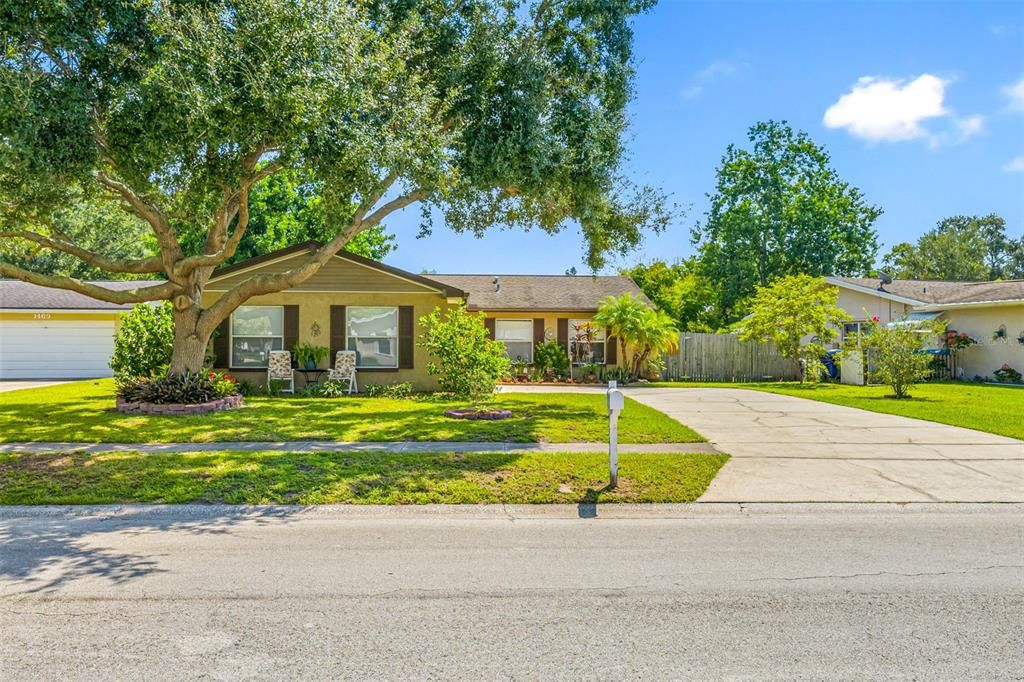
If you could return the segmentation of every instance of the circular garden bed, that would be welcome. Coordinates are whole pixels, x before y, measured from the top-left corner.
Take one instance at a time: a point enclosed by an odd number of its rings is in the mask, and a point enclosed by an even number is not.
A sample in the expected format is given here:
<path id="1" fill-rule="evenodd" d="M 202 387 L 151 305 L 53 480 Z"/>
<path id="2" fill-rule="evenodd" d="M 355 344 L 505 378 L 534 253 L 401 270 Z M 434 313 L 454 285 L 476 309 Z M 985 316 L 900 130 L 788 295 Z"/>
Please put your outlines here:
<path id="1" fill-rule="evenodd" d="M 243 395 L 233 395 L 202 403 L 190 404 L 162 404 L 143 402 L 128 402 L 118 397 L 116 404 L 116 410 L 123 413 L 134 414 L 175 415 L 188 415 L 203 414 L 237 408 L 243 406 Z"/>

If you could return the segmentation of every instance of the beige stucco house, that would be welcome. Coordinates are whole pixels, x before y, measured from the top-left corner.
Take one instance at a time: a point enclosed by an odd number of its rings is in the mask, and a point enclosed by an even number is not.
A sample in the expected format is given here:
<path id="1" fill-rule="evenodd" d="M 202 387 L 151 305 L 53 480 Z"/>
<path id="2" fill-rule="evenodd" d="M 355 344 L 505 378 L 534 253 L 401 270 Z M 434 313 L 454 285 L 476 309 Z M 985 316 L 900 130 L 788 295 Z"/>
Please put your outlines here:
<path id="1" fill-rule="evenodd" d="M 957 372 L 959 378 L 989 377 L 1005 364 L 1024 373 L 1024 279 L 990 282 L 967 282 L 896 280 L 883 284 L 881 280 L 869 278 L 830 277 L 826 280 L 838 287 L 838 305 L 854 319 L 844 325 L 841 336 L 856 332 L 859 324 L 877 316 L 883 324 L 905 319 L 937 319 L 947 322 L 947 330 L 966 333 L 979 343 L 958 351 Z"/>
<path id="2" fill-rule="evenodd" d="M 486 314 L 485 324 L 494 338 L 503 342 L 510 357 L 531 363 L 535 346 L 552 339 L 571 349 L 579 322 L 589 321 L 604 298 L 628 293 L 647 300 L 631 279 L 617 276 L 414 274 L 342 251 L 313 276 L 292 289 L 250 299 L 222 323 L 214 340 L 215 367 L 256 383 L 265 380 L 267 353 L 273 349 L 290 350 L 299 340 L 328 348 L 332 359 L 340 349 L 356 350 L 359 385 L 408 381 L 423 391 L 437 386 L 426 370 L 429 358 L 415 340 L 422 333 L 418 319 L 436 309 L 465 304 L 469 310 Z M 218 270 L 205 289 L 203 303 L 209 305 L 234 285 L 253 274 L 284 272 L 317 246 L 308 242 Z M 591 346 L 592 361 L 610 365 L 620 364 L 614 341 L 599 330 Z M 297 387 L 303 386 L 302 372 L 297 373 Z"/>

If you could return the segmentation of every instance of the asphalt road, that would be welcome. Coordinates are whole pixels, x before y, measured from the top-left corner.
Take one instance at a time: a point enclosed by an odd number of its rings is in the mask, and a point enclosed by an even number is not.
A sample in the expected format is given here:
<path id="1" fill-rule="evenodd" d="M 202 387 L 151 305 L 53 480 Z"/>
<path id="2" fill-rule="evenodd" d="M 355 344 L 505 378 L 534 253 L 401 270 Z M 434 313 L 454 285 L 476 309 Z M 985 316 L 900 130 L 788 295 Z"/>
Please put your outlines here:
<path id="1" fill-rule="evenodd" d="M 497 508 L 444 510 L 268 509 L 239 513 L 216 508 L 131 509 L 117 513 L 0 510 L 0 679 L 576 679 L 1020 679 L 1024 674 L 1024 511 L 1016 505 L 706 506 L 641 509 L 593 509 Z"/>

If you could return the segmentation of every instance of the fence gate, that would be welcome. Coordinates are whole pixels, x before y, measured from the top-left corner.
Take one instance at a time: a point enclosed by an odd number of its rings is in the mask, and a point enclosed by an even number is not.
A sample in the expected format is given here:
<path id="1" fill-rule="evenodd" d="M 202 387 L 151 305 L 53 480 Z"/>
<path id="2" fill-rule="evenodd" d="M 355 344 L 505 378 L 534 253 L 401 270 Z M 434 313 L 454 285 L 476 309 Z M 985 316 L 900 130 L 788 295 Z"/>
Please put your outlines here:
<path id="1" fill-rule="evenodd" d="M 678 353 L 666 355 L 666 373 L 669 380 L 708 381 L 730 382 L 735 381 L 775 381 L 800 379 L 795 363 L 779 355 L 773 343 L 743 342 L 734 334 L 689 333 L 685 332 L 680 334 L 680 345 Z"/>

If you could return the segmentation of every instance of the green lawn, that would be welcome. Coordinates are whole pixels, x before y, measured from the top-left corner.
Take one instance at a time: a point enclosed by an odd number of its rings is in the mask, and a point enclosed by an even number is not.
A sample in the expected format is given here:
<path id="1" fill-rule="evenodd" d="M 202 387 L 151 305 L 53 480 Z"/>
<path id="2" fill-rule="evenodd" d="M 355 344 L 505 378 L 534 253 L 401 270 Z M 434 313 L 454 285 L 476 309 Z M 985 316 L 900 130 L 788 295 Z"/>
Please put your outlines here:
<path id="1" fill-rule="evenodd" d="M 352 441 L 486 441 L 549 442 L 602 441 L 607 439 L 607 416 L 603 394 L 500 394 L 495 405 L 513 410 L 514 418 L 498 421 L 455 420 L 442 416 L 445 409 L 466 405 L 432 398 L 401 400 L 359 397 L 331 399 L 251 397 L 243 409 L 198 416 L 150 416 L 124 415 L 114 411 L 113 382 L 106 379 L 0 393 L 0 442 L 35 441 L 94 442 L 197 442 L 323 440 Z M 656 410 L 629 400 L 619 423 L 619 438 L 622 443 L 695 442 L 704 440 L 700 435 Z"/>
<path id="2" fill-rule="evenodd" d="M 621 454 L 619 488 L 607 490 L 607 458 L 605 454 L 523 453 L 390 453 L 370 451 L 355 453 L 216 452 L 179 453 L 0 454 L 0 505 L 160 503 L 301 504 L 346 503 L 350 504 L 672 502 L 691 502 L 701 495 L 729 456 L 706 454 Z"/>
<path id="3" fill-rule="evenodd" d="M 856 386 L 836 384 L 760 383 L 731 383 L 705 384 L 662 382 L 650 386 L 711 387 L 744 388 L 800 397 L 878 412 L 910 417 L 1003 435 L 1024 440 L 1024 389 L 966 382 L 941 382 L 921 384 L 912 389 L 910 399 L 898 400 L 891 397 L 891 390 L 885 386 Z"/>

